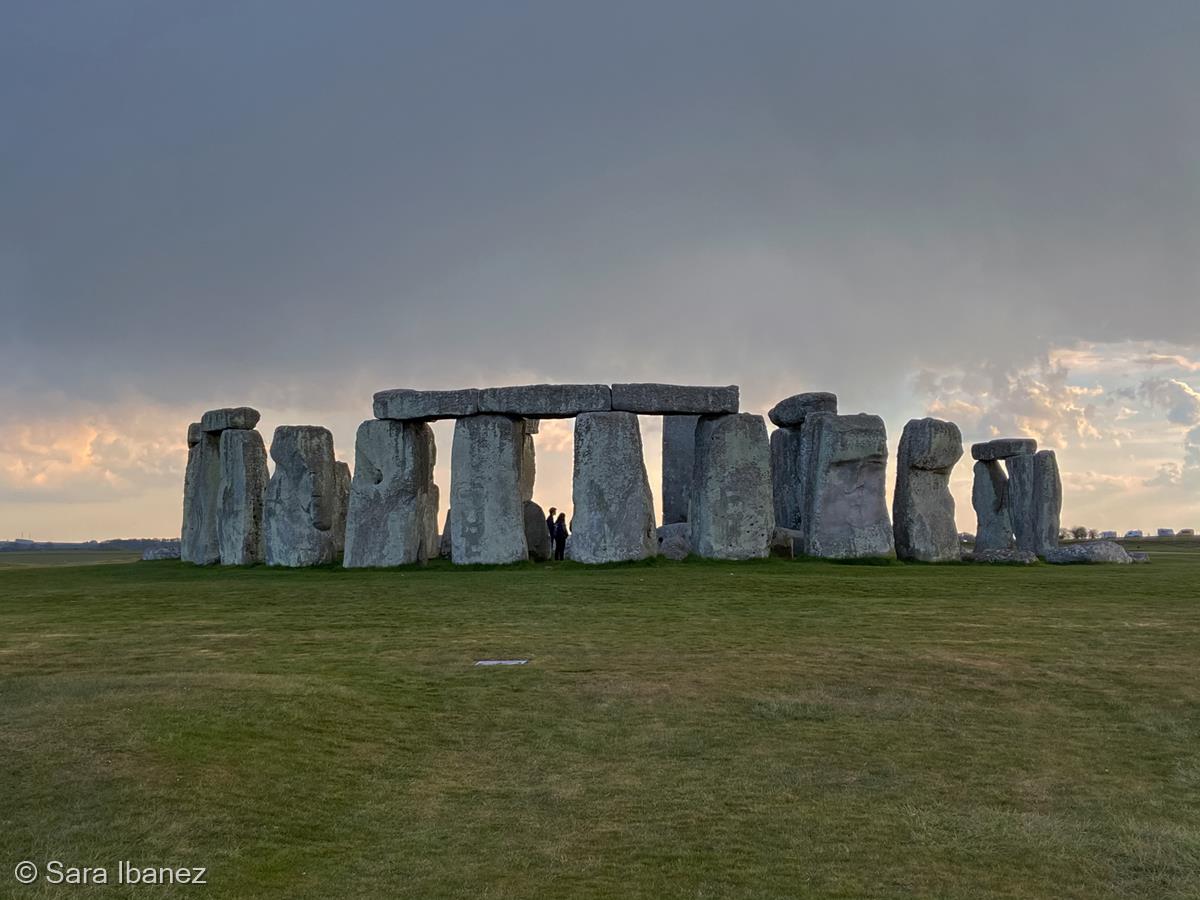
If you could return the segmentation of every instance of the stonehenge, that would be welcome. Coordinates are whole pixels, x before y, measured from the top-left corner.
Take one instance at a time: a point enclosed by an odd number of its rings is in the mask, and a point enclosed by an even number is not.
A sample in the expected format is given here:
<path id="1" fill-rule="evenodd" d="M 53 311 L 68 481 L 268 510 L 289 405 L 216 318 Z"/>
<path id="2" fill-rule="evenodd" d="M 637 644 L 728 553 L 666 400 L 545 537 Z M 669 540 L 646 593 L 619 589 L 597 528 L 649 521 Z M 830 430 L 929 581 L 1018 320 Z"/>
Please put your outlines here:
<path id="1" fill-rule="evenodd" d="M 799 392 L 780 401 L 767 414 L 775 428 L 768 438 L 765 417 L 740 411 L 739 387 L 620 383 L 536 385 L 448 390 L 391 389 L 373 395 L 373 416 L 358 427 L 354 471 L 335 458 L 332 433 L 320 426 L 290 425 L 276 428 L 268 454 L 258 430 L 259 412 L 247 406 L 209 410 L 188 427 L 180 557 L 195 564 L 306 566 L 340 563 L 347 568 L 403 566 L 443 557 L 458 565 L 545 561 L 553 556 L 543 508 L 533 500 L 537 469 L 534 437 L 543 418 L 574 418 L 573 514 L 566 558 L 588 564 L 694 556 L 726 560 L 802 556 L 842 559 L 894 556 L 904 561 L 943 562 L 962 558 L 949 479 L 964 450 L 957 425 L 933 418 L 909 420 L 900 437 L 891 510 L 884 495 L 888 452 L 886 428 L 878 415 L 838 413 L 838 397 L 828 392 Z M 1118 560 L 1107 548 L 1059 551 L 1062 487 L 1055 454 L 1028 438 L 999 438 L 971 445 L 974 470 L 972 505 L 978 522 L 973 559 L 980 562 Z M 657 528 L 654 502 L 644 460 L 639 415 L 662 419 L 662 525 Z M 454 420 L 449 493 L 443 527 L 439 530 L 440 489 L 434 481 L 436 450 L 431 421 Z"/>
<path id="2" fill-rule="evenodd" d="M 949 488 L 950 473 L 963 454 L 962 438 L 958 425 L 934 418 L 911 419 L 903 430 L 897 455 L 897 474 L 893 504 L 893 533 L 897 558 L 927 562 L 958 561 L 961 555 L 955 516 L 955 504 Z"/>
<path id="3" fill-rule="evenodd" d="M 658 550 L 653 500 L 644 461 L 638 418 L 633 412 L 582 413 L 576 420 L 574 437 L 573 516 L 569 559 L 585 563 L 600 563 L 636 560 L 655 555 Z"/>

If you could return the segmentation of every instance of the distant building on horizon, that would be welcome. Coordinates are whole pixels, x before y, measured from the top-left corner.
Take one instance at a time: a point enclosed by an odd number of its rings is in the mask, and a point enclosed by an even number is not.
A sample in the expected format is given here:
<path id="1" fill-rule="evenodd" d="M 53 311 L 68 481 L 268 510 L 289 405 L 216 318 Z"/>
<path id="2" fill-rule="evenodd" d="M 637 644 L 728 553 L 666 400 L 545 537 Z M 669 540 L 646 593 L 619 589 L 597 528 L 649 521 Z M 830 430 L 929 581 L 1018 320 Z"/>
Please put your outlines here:
<path id="1" fill-rule="evenodd" d="M 1157 531 L 1157 537 L 1172 537 L 1176 535 L 1174 529 L 1168 528 L 1158 528 Z"/>

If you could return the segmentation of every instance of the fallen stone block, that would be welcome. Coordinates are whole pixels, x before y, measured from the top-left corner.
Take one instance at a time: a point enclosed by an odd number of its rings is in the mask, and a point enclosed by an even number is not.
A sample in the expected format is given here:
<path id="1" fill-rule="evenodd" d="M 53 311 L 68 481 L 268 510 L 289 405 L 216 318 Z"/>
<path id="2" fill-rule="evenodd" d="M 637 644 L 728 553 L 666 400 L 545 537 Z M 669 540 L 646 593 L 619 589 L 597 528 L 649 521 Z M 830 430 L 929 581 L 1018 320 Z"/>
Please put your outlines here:
<path id="1" fill-rule="evenodd" d="M 835 394 L 827 392 L 804 392 L 786 398 L 778 403 L 767 413 L 772 423 L 781 428 L 801 428 L 809 413 L 820 412 L 837 413 L 837 398 Z"/>
<path id="2" fill-rule="evenodd" d="M 265 541 L 263 522 L 266 489 L 269 481 L 266 450 L 260 433 L 255 430 L 228 429 L 220 433 L 219 452 L 221 473 L 218 509 L 218 539 L 221 564 L 226 565 L 250 565 L 262 563 L 265 557 Z"/>
<path id="3" fill-rule="evenodd" d="M 181 548 L 178 542 L 155 547 L 146 548 L 141 557 L 142 561 L 177 560 L 181 558 Z"/>
<path id="4" fill-rule="evenodd" d="M 1133 561 L 1128 553 L 1118 544 L 1108 541 L 1091 541 L 1085 542 L 1066 544 L 1050 549 L 1045 556 L 1046 562 L 1053 564 L 1097 563 L 1129 564 Z"/>
<path id="5" fill-rule="evenodd" d="M 237 407 L 235 408 L 224 408 L 205 412 L 202 416 L 200 426 L 202 431 L 210 433 L 218 433 L 227 429 L 250 430 L 255 428 L 260 419 L 260 413 L 255 409 L 248 407 Z"/>
<path id="6" fill-rule="evenodd" d="M 694 472 L 688 521 L 691 526 L 693 552 L 702 557 L 733 560 L 767 557 L 775 524 L 771 486 L 770 453 L 763 416 L 742 413 L 700 418 L 697 426 Z"/>
<path id="7" fill-rule="evenodd" d="M 611 393 L 612 410 L 652 415 L 691 415 L 737 413 L 739 408 L 739 389 L 737 385 L 723 386 L 690 386 L 650 383 L 612 384 Z"/>
<path id="8" fill-rule="evenodd" d="M 897 559 L 927 562 L 959 561 L 961 553 L 955 517 L 955 503 L 949 487 L 950 472 L 964 453 L 959 427 L 950 421 L 928 418 L 910 420 L 905 426 L 898 449 L 897 472 L 893 504 L 893 532 Z"/>
<path id="9" fill-rule="evenodd" d="M 523 506 L 520 494 L 521 457 L 524 429 L 520 421 L 501 415 L 479 415 L 458 419 L 455 425 L 451 470 L 451 553 L 454 564 L 506 564 L 527 559 Z"/>
<path id="10" fill-rule="evenodd" d="M 1014 549 L 982 549 L 963 557 L 967 561 L 989 564 L 1013 564 L 1030 565 L 1038 562 L 1037 555 L 1029 551 Z"/>
<path id="11" fill-rule="evenodd" d="M 971 446 L 971 452 L 973 459 L 980 461 L 1003 460 L 1016 456 L 1036 453 L 1037 449 L 1037 443 L 1035 439 L 1021 438 L 1000 438 L 984 442 L 976 443 Z"/>

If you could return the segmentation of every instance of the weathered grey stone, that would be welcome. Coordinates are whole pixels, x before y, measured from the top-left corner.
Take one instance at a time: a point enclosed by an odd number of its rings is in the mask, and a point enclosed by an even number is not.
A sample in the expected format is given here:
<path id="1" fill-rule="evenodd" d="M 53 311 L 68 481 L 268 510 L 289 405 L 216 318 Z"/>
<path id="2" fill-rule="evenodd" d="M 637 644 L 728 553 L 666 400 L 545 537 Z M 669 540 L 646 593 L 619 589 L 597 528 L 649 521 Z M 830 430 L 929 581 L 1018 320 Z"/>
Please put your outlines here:
<path id="1" fill-rule="evenodd" d="M 541 384 L 517 386 L 486 388 L 479 391 L 479 413 L 499 414 L 529 418 L 562 418 L 573 417 L 586 412 L 611 410 L 611 390 L 608 385 L 596 384 Z"/>
<path id="2" fill-rule="evenodd" d="M 986 550 L 1009 550 L 1014 544 L 1011 516 L 1009 508 L 1009 495 L 1008 478 L 1000 462 L 993 460 L 975 462 L 973 473 L 972 504 L 978 520 L 974 543 L 977 551 Z"/>
<path id="3" fill-rule="evenodd" d="M 657 555 L 657 542 L 653 499 L 643 459 L 643 451 L 637 414 L 629 412 L 582 413 L 576 420 L 574 432 L 573 515 L 571 530 L 571 559 L 585 563 L 606 563 L 641 559 Z"/>
<path id="4" fill-rule="evenodd" d="M 802 432 L 798 428 L 779 427 L 772 432 L 770 438 L 770 449 L 774 513 L 777 526 L 790 529 L 802 530 L 804 480 L 800 463 Z"/>
<path id="5" fill-rule="evenodd" d="M 1061 485 L 1054 451 L 1043 450 L 1036 453 L 1011 457 L 1006 460 L 1009 478 L 1008 497 L 1016 546 L 1020 549 L 1029 550 L 1043 557 L 1058 544 L 1062 495 Z"/>
<path id="6" fill-rule="evenodd" d="M 1131 563 L 1140 564 L 1148 564 L 1150 561 L 1150 554 L 1146 552 L 1131 551 L 1127 551 L 1130 557 Z"/>
<path id="7" fill-rule="evenodd" d="M 1133 562 L 1131 556 L 1119 545 L 1110 541 L 1091 541 L 1067 544 L 1049 549 L 1045 555 L 1046 562 L 1054 564 L 1091 563 L 1104 563 L 1129 564 Z"/>
<path id="8" fill-rule="evenodd" d="M 500 415 L 479 415 L 459 419 L 455 426 L 452 454 L 450 504 L 453 510 L 451 519 L 452 559 L 455 564 L 505 564 L 527 559 L 522 500 L 520 496 L 520 477 L 523 427 L 519 421 Z"/>
<path id="9" fill-rule="evenodd" d="M 997 549 L 979 549 L 964 558 L 968 561 L 989 564 L 1013 564 L 1030 565 L 1038 562 L 1036 554 L 1029 551 L 1007 548 Z"/>
<path id="10" fill-rule="evenodd" d="M 838 413 L 837 398 L 835 394 L 827 392 L 804 392 L 786 398 L 775 405 L 768 413 L 771 422 L 780 428 L 801 428 L 809 413 L 820 412 Z"/>
<path id="11" fill-rule="evenodd" d="M 612 384 L 612 410 L 658 415 L 691 415 L 737 413 L 739 408 L 739 389 L 737 385 L 723 386 L 687 386 L 651 383 Z"/>
<path id="12" fill-rule="evenodd" d="M 210 433 L 218 433 L 227 429 L 251 430 L 255 428 L 260 418 L 260 413 L 255 409 L 248 407 L 237 407 L 235 408 L 224 408 L 205 412 L 202 417 L 200 425 L 202 431 Z"/>
<path id="13" fill-rule="evenodd" d="M 684 560 L 691 552 L 691 525 L 686 522 L 665 524 L 657 529 L 658 551 L 659 555 L 672 560 Z"/>
<path id="14" fill-rule="evenodd" d="M 444 524 L 439 547 L 439 557 L 448 560 L 452 558 L 451 509 L 447 508 L 446 518 Z"/>
<path id="15" fill-rule="evenodd" d="M 534 492 L 536 473 L 536 461 L 535 446 L 533 437 L 526 428 L 523 433 L 520 478 L 520 497 L 523 502 L 532 500 Z"/>
<path id="16" fill-rule="evenodd" d="M 318 426 L 279 426 L 274 433 L 269 454 L 277 466 L 268 484 L 264 517 L 266 560 L 268 565 L 294 567 L 335 563 L 344 548 L 346 498 L 349 482 L 348 468 L 335 460 L 332 434 L 325 428 Z"/>
<path id="17" fill-rule="evenodd" d="M 694 473 L 688 521 L 691 525 L 693 552 L 705 558 L 742 559 L 766 557 L 775 525 L 771 487 L 770 452 L 763 417 L 744 413 L 701 418 L 697 426 Z"/>
<path id="18" fill-rule="evenodd" d="M 662 509 L 664 525 L 687 522 L 689 500 L 694 466 L 696 428 L 698 416 L 691 415 L 663 416 L 662 461 Z"/>
<path id="19" fill-rule="evenodd" d="M 803 525 L 805 553 L 810 556 L 841 559 L 891 556 L 894 549 L 893 534 L 885 497 L 886 462 L 888 454 L 885 425 L 880 417 L 866 414 L 842 415 L 822 412 L 809 414 L 802 429 L 802 462 L 805 474 Z"/>
<path id="20" fill-rule="evenodd" d="M 524 430 L 527 435 L 532 435 L 540 432 L 540 420 L 536 418 L 526 418 L 524 421 Z"/>
<path id="21" fill-rule="evenodd" d="M 792 558 L 796 556 L 798 552 L 802 553 L 803 545 L 803 537 L 802 532 L 789 528 L 776 527 L 773 531 L 770 548 L 771 557 Z"/>
<path id="22" fill-rule="evenodd" d="M 978 461 L 1002 460 L 1015 456 L 1035 453 L 1037 449 L 1037 440 L 1026 438 L 1000 438 L 984 442 L 973 444 L 971 448 L 972 458 Z"/>
<path id="23" fill-rule="evenodd" d="M 474 388 L 455 390 L 418 390 L 401 388 L 376 392 L 373 398 L 373 415 L 379 419 L 412 420 L 435 420 L 473 415 L 478 412 L 479 390 Z"/>
<path id="24" fill-rule="evenodd" d="M 436 461 L 436 449 L 432 430 L 426 422 L 371 419 L 360 424 L 356 436 L 354 475 L 350 488 L 344 559 L 346 568 L 399 566 L 422 562 L 437 553 L 436 531 L 437 501 L 433 472 Z"/>
<path id="25" fill-rule="evenodd" d="M 955 513 L 955 503 L 949 487 L 950 472 L 963 454 L 961 432 L 955 423 L 928 417 L 909 421 L 904 428 L 898 449 L 897 472 L 893 506 L 893 530 L 896 554 L 899 559 L 929 562 L 958 561 L 961 556 Z"/>
<path id="26" fill-rule="evenodd" d="M 172 560 L 177 560 L 181 558 L 181 547 L 179 542 L 172 542 L 160 546 L 147 548 L 143 552 L 141 559 L 145 561 Z"/>
<path id="27" fill-rule="evenodd" d="M 438 520 L 440 509 L 440 486 L 432 482 L 425 507 L 426 519 L 426 541 L 422 551 L 422 561 L 440 557 L 440 550 L 441 536 L 438 526 Z"/>
<path id="28" fill-rule="evenodd" d="M 187 435 L 187 447 L 192 447 L 199 443 L 201 439 L 202 431 L 200 423 L 189 423 Z"/>
<path id="29" fill-rule="evenodd" d="M 546 521 L 546 514 L 542 507 L 531 500 L 523 502 L 523 516 L 525 535 L 529 558 L 536 562 L 542 562 L 550 560 L 552 555 L 552 547 Z"/>
<path id="30" fill-rule="evenodd" d="M 181 539 L 181 560 L 199 565 L 210 565 L 220 561 L 220 546 L 218 530 L 218 519 L 221 476 L 219 434 L 200 432 L 197 443 L 189 447 L 185 477 Z"/>
<path id="31" fill-rule="evenodd" d="M 251 565 L 263 562 L 265 554 L 263 515 L 266 489 L 269 479 L 266 450 L 260 433 L 255 430 L 229 429 L 220 433 L 219 448 L 221 476 L 217 518 L 220 560 L 223 565 Z"/>

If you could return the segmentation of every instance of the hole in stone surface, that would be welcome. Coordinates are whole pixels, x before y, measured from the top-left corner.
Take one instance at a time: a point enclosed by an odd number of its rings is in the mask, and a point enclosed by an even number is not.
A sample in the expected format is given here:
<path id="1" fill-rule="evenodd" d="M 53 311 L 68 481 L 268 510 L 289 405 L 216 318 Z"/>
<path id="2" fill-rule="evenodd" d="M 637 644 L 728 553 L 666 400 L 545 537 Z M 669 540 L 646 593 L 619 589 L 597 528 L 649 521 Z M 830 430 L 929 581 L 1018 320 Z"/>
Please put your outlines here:
<path id="1" fill-rule="evenodd" d="M 474 666 L 507 666 L 524 665 L 528 663 L 529 659 L 481 659 L 474 662 Z"/>

